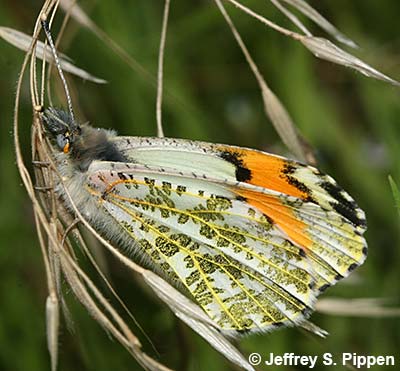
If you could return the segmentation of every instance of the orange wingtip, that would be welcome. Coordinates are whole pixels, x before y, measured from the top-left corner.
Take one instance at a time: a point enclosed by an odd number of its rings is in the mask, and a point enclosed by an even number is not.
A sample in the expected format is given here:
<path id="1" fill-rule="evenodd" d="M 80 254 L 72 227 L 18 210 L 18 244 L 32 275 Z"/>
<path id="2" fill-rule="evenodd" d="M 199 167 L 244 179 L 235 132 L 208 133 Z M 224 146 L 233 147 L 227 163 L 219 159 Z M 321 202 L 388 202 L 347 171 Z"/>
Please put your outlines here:
<path id="1" fill-rule="evenodd" d="M 296 167 L 301 166 L 293 161 L 288 160 L 258 151 L 248 149 L 236 148 L 222 146 L 218 149 L 223 153 L 222 157 L 236 165 L 239 170 L 238 175 L 245 174 L 243 179 L 238 178 L 238 180 L 251 184 L 303 199 L 309 198 L 309 194 L 307 187 L 292 177 L 291 174 Z"/>

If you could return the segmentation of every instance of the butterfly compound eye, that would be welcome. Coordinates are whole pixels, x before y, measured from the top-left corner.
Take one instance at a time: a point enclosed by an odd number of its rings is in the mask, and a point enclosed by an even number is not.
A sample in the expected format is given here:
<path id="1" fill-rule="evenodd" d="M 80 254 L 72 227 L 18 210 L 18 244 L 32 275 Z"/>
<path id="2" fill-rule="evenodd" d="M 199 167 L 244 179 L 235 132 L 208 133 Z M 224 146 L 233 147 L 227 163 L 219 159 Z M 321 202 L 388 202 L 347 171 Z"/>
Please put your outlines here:
<path id="1" fill-rule="evenodd" d="M 58 134 L 56 137 L 57 146 L 58 146 L 60 150 L 61 150 L 65 153 L 68 153 L 70 149 L 70 138 L 64 134 Z"/>

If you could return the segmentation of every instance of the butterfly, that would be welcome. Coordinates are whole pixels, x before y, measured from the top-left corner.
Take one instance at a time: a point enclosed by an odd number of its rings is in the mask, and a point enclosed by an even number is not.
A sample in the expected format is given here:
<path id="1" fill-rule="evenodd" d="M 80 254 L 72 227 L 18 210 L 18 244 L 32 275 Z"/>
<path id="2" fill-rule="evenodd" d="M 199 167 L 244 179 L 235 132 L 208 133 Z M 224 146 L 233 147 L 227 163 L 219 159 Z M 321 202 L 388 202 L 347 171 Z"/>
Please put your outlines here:
<path id="1" fill-rule="evenodd" d="M 102 235 L 133 259 L 138 259 L 174 284 L 201 306 L 222 332 L 232 335 L 258 331 L 266 331 L 279 327 L 299 324 L 310 316 L 318 296 L 327 288 L 348 275 L 364 262 L 367 254 L 367 246 L 363 234 L 366 229 L 365 215 L 352 198 L 329 176 L 312 167 L 298 162 L 257 150 L 233 146 L 180 139 L 119 136 L 113 131 L 77 124 L 72 116 L 64 110 L 49 108 L 42 113 L 43 125 L 52 145 L 58 171 L 62 178 L 63 185 L 58 185 L 56 190 L 72 212 L 73 208 L 62 187 L 66 188 L 79 212 Z"/>

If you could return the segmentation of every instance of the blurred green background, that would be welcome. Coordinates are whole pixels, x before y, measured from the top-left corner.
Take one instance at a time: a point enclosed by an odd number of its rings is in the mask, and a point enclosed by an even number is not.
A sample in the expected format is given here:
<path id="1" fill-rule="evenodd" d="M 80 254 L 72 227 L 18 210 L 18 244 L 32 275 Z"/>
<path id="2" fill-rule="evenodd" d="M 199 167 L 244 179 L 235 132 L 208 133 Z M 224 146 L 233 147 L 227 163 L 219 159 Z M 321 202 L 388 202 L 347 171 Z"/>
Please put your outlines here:
<path id="1" fill-rule="evenodd" d="M 358 202 L 366 212 L 369 225 L 367 236 L 370 249 L 367 261 L 352 278 L 330 289 L 323 297 L 359 298 L 364 297 L 387 298 L 390 305 L 400 306 L 400 222 L 388 181 L 388 173 L 400 185 L 400 90 L 391 86 L 365 77 L 347 69 L 317 60 L 299 44 L 265 27 L 227 4 L 228 9 L 266 79 L 288 109 L 301 131 L 316 150 L 320 168 L 332 175 Z M 289 154 L 264 114 L 258 86 L 228 28 L 212 1 L 172 1 L 165 63 L 165 87 L 168 91 L 164 106 L 165 135 L 253 147 L 285 155 Z M 0 370 L 49 371 L 45 334 L 46 281 L 29 199 L 22 185 L 15 163 L 12 134 L 12 115 L 16 84 L 23 53 L 1 40 L 0 49 Z M 96 85 L 77 78 L 68 78 L 79 117 L 101 127 L 113 128 L 125 135 L 155 135 L 155 87 L 142 75 L 135 73 L 92 34 L 71 21 L 61 47 L 79 66 L 109 81 L 107 85 Z M 325 341 L 295 329 L 285 329 L 272 333 L 245 338 L 240 344 L 243 352 L 311 354 L 352 352 L 375 355 L 397 355 L 397 370 L 400 366 L 400 320 L 396 318 L 352 318 L 314 313 L 312 320 L 331 334 Z M 189 329 L 178 322 L 167 308 L 156 300 L 127 272 L 111 261 L 110 268 L 113 282 L 158 350 L 160 361 L 179 370 L 236 370 L 229 363 Z M 355 54 L 395 79 L 400 79 L 400 38 L 398 20 L 400 4 L 399 0 L 315 0 L 309 2 L 362 47 Z M 81 2 L 95 22 L 152 73 L 156 74 L 163 1 L 134 0 L 130 1 Z M 66 294 L 73 314 L 75 333 L 71 335 L 63 322 L 60 340 L 60 370 L 140 370 L 139 366 L 117 342 L 111 340 L 74 299 L 67 289 Z M 0 25 L 31 33 L 41 2 L 0 0 Z M 25 156 L 29 155 L 29 134 L 31 119 L 28 84 L 23 88 L 21 121 Z M 293 27 L 268 1 L 248 0 L 246 4 L 282 25 Z M 294 370 L 302 367 L 268 366 L 265 370 Z M 149 343 L 141 336 L 145 349 L 157 358 Z M 314 33 L 325 36 L 315 25 L 304 21 Z M 338 366 L 328 370 L 343 370 Z"/>

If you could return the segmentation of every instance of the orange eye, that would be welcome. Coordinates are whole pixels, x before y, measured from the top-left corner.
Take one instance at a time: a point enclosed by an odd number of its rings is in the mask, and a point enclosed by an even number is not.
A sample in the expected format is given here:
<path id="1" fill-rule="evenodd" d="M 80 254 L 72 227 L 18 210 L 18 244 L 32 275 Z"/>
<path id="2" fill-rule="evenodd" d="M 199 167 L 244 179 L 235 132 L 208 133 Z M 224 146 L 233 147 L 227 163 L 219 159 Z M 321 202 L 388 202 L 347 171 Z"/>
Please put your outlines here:
<path id="1" fill-rule="evenodd" d="M 67 142 L 63 148 L 63 152 L 66 154 L 69 153 L 70 147 L 70 143 L 68 140 Z"/>

